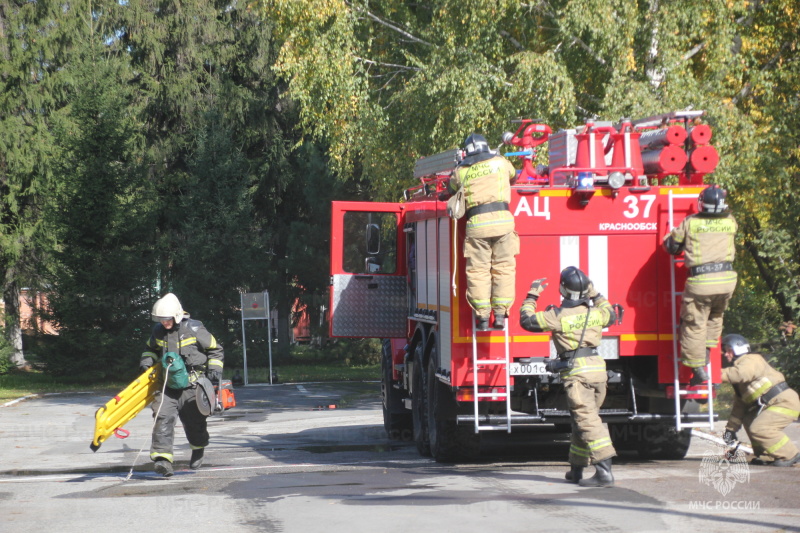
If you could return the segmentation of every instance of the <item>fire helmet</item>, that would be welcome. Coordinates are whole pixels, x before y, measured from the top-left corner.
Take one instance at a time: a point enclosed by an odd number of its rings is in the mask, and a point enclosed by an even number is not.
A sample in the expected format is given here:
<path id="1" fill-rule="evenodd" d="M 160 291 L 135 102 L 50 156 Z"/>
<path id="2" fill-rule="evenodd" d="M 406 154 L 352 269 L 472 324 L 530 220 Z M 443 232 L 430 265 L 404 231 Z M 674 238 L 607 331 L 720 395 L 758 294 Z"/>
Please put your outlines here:
<path id="1" fill-rule="evenodd" d="M 483 135 L 475 133 L 472 133 L 465 139 L 464 144 L 467 157 L 481 153 L 489 152 L 490 148 L 487 141 Z"/>
<path id="2" fill-rule="evenodd" d="M 722 346 L 723 352 L 730 348 L 733 353 L 735 358 L 737 358 L 751 352 L 750 346 L 746 338 L 738 334 L 727 334 L 722 339 Z"/>
<path id="3" fill-rule="evenodd" d="M 566 268 L 561 272 L 560 279 L 560 285 L 559 289 L 562 297 L 568 300 L 579 300 L 587 297 L 590 284 L 589 278 L 577 267 L 571 266 Z"/>
<path id="4" fill-rule="evenodd" d="M 169 293 L 156 301 L 152 309 L 152 320 L 155 322 L 172 318 L 177 325 L 184 318 L 185 313 L 178 298 L 172 293 Z"/>
<path id="5" fill-rule="evenodd" d="M 728 192 L 717 185 L 713 185 L 703 190 L 698 197 L 698 210 L 703 213 L 720 215 L 728 211 L 728 206 L 725 201 Z"/>

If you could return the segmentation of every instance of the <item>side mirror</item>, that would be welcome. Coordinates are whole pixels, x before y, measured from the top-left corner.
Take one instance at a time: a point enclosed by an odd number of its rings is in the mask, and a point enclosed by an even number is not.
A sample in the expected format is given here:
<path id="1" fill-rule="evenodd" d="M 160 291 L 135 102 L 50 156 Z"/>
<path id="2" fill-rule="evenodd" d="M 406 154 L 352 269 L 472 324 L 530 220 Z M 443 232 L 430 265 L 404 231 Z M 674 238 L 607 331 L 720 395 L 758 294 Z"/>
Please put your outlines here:
<path id="1" fill-rule="evenodd" d="M 366 250 L 368 255 L 377 255 L 380 251 L 380 228 L 378 224 L 370 223 L 366 227 Z"/>

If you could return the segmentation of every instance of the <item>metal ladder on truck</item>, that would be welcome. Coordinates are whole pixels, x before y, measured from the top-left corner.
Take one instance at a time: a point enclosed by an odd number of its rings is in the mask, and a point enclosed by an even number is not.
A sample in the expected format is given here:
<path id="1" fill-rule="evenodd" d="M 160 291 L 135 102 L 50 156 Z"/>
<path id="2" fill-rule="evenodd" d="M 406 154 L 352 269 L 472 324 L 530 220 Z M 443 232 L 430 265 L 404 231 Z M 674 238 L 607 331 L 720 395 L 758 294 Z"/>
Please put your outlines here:
<path id="1" fill-rule="evenodd" d="M 506 429 L 511 434 L 511 396 L 510 355 L 508 320 L 507 316 L 504 321 L 504 344 L 505 350 L 503 359 L 497 359 L 479 358 L 477 338 L 477 332 L 473 320 L 472 335 L 472 357 L 474 416 L 474 424 L 475 432 Z M 506 406 L 506 425 L 498 425 L 480 424 L 479 413 L 479 400 L 482 398 L 504 399 Z M 498 366 L 502 368 L 505 376 L 505 392 L 479 392 L 478 379 L 478 370 L 481 365 L 485 367 Z"/>
<path id="2" fill-rule="evenodd" d="M 713 431 L 715 421 L 712 377 L 710 360 L 706 366 L 706 370 L 709 377 L 706 390 L 702 391 L 697 389 L 682 389 L 679 380 L 680 360 L 679 335 L 679 308 L 677 302 L 682 293 L 676 290 L 676 265 L 685 259 L 671 256 L 670 269 L 672 317 L 672 333 L 674 376 L 674 386 L 673 393 L 675 405 L 675 418 L 677 431 L 687 428 L 706 428 Z M 707 397 L 708 415 L 707 420 L 696 422 L 684 422 L 682 416 L 681 399 L 689 395 L 703 395 Z M 674 220 L 674 198 L 696 198 L 696 195 L 676 195 L 670 190 L 668 198 L 669 231 L 675 227 Z"/>

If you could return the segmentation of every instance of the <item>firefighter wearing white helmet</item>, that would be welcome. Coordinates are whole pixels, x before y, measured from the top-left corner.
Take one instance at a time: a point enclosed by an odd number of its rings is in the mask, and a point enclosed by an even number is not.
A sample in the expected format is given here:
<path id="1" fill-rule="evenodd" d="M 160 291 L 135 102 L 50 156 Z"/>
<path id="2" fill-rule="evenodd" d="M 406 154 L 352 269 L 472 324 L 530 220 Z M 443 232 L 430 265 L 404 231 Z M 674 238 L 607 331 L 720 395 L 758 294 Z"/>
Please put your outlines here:
<path id="1" fill-rule="evenodd" d="M 547 371 L 559 374 L 563 384 L 572 421 L 571 444 L 569 454 L 570 471 L 566 475 L 566 479 L 570 482 L 589 487 L 613 486 L 612 458 L 616 453 L 607 428 L 603 423 L 599 413 L 606 395 L 608 378 L 605 361 L 598 353 L 596 348 L 600 345 L 603 328 L 614 324 L 617 320 L 615 309 L 602 294 L 598 293 L 589 279 L 579 268 L 572 266 L 564 269 L 561 273 L 559 288 L 563 299 L 560 307 L 552 306 L 543 311 L 536 312 L 538 297 L 547 285 L 544 278 L 534 280 L 520 310 L 520 326 L 531 332 L 552 332 L 552 340 L 559 358 L 547 361 Z M 584 467 L 595 465 L 595 476 L 583 480 Z"/>
<path id="2" fill-rule="evenodd" d="M 722 381 L 731 383 L 735 394 L 732 408 L 723 437 L 727 443 L 732 444 L 737 440 L 736 432 L 743 426 L 750 439 L 756 457 L 752 464 L 768 464 L 772 466 L 792 466 L 800 461 L 800 451 L 784 432 L 785 428 L 800 417 L 800 399 L 795 391 L 788 386 L 782 373 L 772 368 L 763 356 L 752 352 L 749 344 L 743 336 L 736 334 L 728 334 L 722 338 L 723 357 L 732 366 L 722 369 Z M 772 462 L 767 462 L 757 456 L 771 458 Z"/>
<path id="3" fill-rule="evenodd" d="M 684 252 L 684 263 L 689 271 L 682 297 L 680 331 L 681 359 L 682 364 L 692 369 L 693 373 L 690 384 L 697 385 L 709 380 L 706 369 L 711 348 L 716 347 L 723 328 L 723 316 L 737 284 L 737 274 L 733 269 L 735 250 L 734 240 L 737 229 L 736 221 L 729 211 L 726 201 L 727 192 L 717 186 L 710 186 L 702 191 L 698 198 L 698 212 L 687 217 L 665 237 L 663 244 L 666 251 L 674 256 Z"/>
<path id="4" fill-rule="evenodd" d="M 510 184 L 516 180 L 516 170 L 506 158 L 491 149 L 483 135 L 472 133 L 465 140 L 466 157 L 460 162 L 449 182 L 449 188 L 453 192 L 464 186 L 466 209 L 466 234 L 464 248 L 466 263 L 467 288 L 466 297 L 476 316 L 476 330 L 487 331 L 490 315 L 494 311 L 493 329 L 503 329 L 508 312 L 514 300 L 516 257 L 519 253 L 519 238 L 515 230 L 514 218 L 509 209 L 511 194 Z"/>
<path id="5" fill-rule="evenodd" d="M 180 384 L 173 388 L 168 380 L 163 396 L 159 391 L 151 407 L 158 413 L 153 432 L 150 456 L 155 463 L 155 471 L 167 477 L 173 475 L 173 445 L 175 423 L 180 419 L 192 451 L 189 468 L 196 469 L 201 466 L 205 448 L 209 441 L 206 416 L 199 411 L 196 396 L 197 380 L 204 375 L 217 385 L 222 377 L 224 354 L 223 349 L 200 321 L 192 319 L 183 309 L 179 300 L 174 294 L 168 293 L 153 305 L 152 318 L 155 324 L 140 362 L 140 370 L 145 370 L 164 358 L 166 354 L 177 354 L 180 358 L 176 366 L 185 367 L 188 377 L 185 386 Z"/>

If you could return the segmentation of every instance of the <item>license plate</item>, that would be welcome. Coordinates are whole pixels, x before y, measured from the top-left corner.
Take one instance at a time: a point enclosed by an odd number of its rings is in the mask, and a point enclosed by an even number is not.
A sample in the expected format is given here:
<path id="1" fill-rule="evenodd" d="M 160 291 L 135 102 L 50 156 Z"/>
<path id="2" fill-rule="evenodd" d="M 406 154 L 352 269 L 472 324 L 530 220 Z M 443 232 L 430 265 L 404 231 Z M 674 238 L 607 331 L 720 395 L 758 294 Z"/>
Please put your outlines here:
<path id="1" fill-rule="evenodd" d="M 548 374 L 545 368 L 545 362 L 529 362 L 525 363 L 517 362 L 511 363 L 510 372 L 511 375 L 544 375 Z"/>

